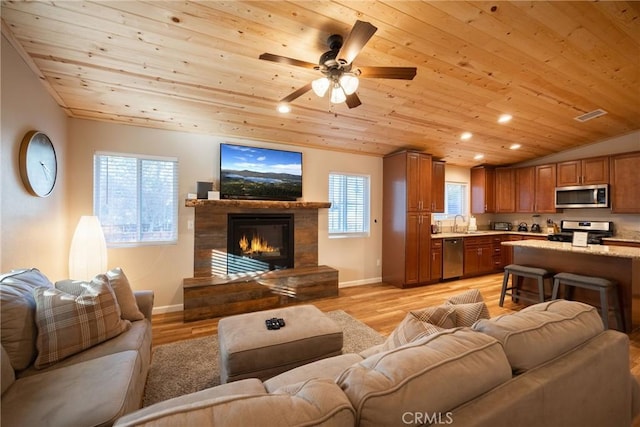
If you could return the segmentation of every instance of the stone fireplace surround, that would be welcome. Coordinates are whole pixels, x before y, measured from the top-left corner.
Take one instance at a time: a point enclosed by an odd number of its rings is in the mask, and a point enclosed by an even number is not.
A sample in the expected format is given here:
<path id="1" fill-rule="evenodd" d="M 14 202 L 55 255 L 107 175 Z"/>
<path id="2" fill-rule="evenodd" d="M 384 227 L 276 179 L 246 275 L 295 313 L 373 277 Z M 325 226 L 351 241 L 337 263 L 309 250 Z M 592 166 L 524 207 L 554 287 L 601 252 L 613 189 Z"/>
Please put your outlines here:
<path id="1" fill-rule="evenodd" d="M 318 209 L 329 208 L 329 202 L 300 202 L 187 199 L 184 205 L 195 208 L 194 235 L 194 277 L 183 279 L 184 321 L 216 317 L 282 306 L 294 302 L 338 295 L 338 271 L 329 267 L 318 265 Z M 294 268 L 253 274 L 227 275 L 227 222 L 229 213 L 273 214 L 282 213 L 294 215 Z"/>

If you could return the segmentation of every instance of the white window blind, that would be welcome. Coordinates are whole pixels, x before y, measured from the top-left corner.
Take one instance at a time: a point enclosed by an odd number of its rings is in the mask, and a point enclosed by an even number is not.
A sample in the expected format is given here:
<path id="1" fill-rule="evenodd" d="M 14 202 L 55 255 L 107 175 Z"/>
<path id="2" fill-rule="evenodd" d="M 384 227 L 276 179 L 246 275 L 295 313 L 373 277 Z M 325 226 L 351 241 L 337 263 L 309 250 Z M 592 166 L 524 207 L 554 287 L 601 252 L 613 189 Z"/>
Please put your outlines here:
<path id="1" fill-rule="evenodd" d="M 94 157 L 94 213 L 100 220 L 108 246 L 119 246 L 135 244 L 172 243 L 177 241 L 178 193 L 178 159 L 128 155 L 124 154 L 96 153 Z"/>
<path id="2" fill-rule="evenodd" d="M 434 214 L 434 219 L 446 219 L 455 217 L 455 215 L 465 215 L 468 213 L 467 202 L 467 184 L 463 183 L 449 182 L 445 182 L 445 213 Z"/>
<path id="3" fill-rule="evenodd" d="M 369 231 L 369 195 L 370 189 L 369 176 L 348 174 L 331 173 L 329 176 L 329 200 L 331 204 L 328 217 L 329 223 L 329 234 L 334 236 L 341 235 L 347 235 L 351 236 L 360 235 L 368 235 Z"/>

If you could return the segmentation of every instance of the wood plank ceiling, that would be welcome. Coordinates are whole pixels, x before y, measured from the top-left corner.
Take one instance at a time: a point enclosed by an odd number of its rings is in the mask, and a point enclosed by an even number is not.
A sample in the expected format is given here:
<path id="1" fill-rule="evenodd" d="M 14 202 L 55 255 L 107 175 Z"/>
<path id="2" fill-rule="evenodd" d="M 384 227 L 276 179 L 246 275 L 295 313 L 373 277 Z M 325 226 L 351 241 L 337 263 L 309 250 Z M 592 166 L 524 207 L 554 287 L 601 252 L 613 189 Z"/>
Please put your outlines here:
<path id="1" fill-rule="evenodd" d="M 525 161 L 640 129 L 640 2 L 492 2 L 338 1 L 171 1 L 39 2 L 1 1 L 2 32 L 31 65 L 68 116 L 96 120 L 383 156 L 403 148 L 423 150 L 452 164 L 470 166 L 482 163 L 501 165 Z M 362 78 L 357 94 L 364 104 L 352 110 L 309 92 L 294 101 L 289 115 L 276 112 L 276 104 L 282 98 L 320 76 L 319 71 L 259 60 L 259 54 L 266 52 L 314 63 L 327 48 L 326 39 L 331 33 L 346 36 L 356 20 L 369 21 L 379 29 L 355 60 L 356 65 L 417 67 L 417 76 L 411 81 Z M 573 118 L 600 108 L 609 114 L 581 123 Z M 508 124 L 496 123 L 503 112 L 514 116 Z M 474 134 L 469 141 L 459 140 L 465 130 Z M 514 142 L 523 145 L 518 151 L 508 149 Z M 479 153 L 485 156 L 479 161 L 472 158 Z"/>

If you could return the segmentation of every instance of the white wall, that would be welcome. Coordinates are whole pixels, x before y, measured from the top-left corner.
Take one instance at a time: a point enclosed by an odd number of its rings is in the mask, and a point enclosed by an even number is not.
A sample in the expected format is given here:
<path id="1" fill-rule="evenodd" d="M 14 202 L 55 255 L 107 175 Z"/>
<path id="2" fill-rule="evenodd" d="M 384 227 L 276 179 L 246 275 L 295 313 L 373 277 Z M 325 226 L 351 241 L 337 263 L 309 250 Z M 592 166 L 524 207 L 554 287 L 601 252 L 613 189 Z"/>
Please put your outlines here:
<path id="1" fill-rule="evenodd" d="M 15 268 L 37 267 L 53 281 L 66 277 L 68 265 L 69 229 L 67 219 L 67 175 L 64 171 L 67 163 L 67 119 L 63 111 L 46 91 L 43 86 L 6 39 L 2 35 L 1 48 L 1 121 L 0 220 L 0 271 L 5 272 Z M 48 197 L 41 198 L 30 195 L 26 190 L 21 180 L 18 163 L 20 145 L 23 137 L 29 130 L 38 130 L 47 134 L 54 145 L 58 159 L 59 169 L 56 186 Z"/>
<path id="2" fill-rule="evenodd" d="M 71 222 L 75 223 L 81 215 L 92 214 L 92 192 L 93 154 L 97 151 L 106 151 L 176 157 L 179 161 L 179 192 L 180 196 L 178 241 L 177 245 L 144 246 L 129 248 L 109 248 L 109 267 L 121 266 L 137 289 L 154 289 L 156 293 L 156 307 L 174 306 L 182 303 L 182 279 L 193 276 L 193 230 L 187 230 L 187 222 L 194 219 L 194 209 L 183 206 L 187 192 L 195 192 L 197 181 L 217 181 L 219 174 L 219 144 L 224 141 L 265 147 L 293 149 L 288 146 L 153 129 L 76 119 L 70 119 L 69 133 L 70 145 L 68 160 L 69 166 L 69 214 Z M 351 239 L 329 239 L 327 232 L 327 209 L 319 211 L 319 263 L 331 266 L 339 270 L 339 281 L 345 285 L 380 281 L 380 269 L 376 264 L 381 255 L 381 232 L 380 228 L 382 158 L 302 148 L 303 156 L 303 198 L 308 201 L 328 201 L 328 173 L 334 171 L 366 174 L 371 176 L 372 204 L 372 228 L 370 237 Z"/>

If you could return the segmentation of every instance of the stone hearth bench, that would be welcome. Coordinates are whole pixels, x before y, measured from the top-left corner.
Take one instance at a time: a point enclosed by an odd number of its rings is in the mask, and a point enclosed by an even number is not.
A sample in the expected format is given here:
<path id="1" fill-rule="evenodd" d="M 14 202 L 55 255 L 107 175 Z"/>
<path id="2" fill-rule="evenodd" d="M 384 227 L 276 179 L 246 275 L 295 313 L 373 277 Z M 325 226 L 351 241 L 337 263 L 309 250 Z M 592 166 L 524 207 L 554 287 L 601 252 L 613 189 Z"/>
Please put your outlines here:
<path id="1" fill-rule="evenodd" d="M 220 381 L 224 383 L 249 378 L 257 378 L 264 380 L 299 366 L 321 359 L 342 354 L 343 334 L 341 327 L 312 304 L 295 306 L 238 315 L 222 318 L 218 325 L 218 332 L 220 363 Z M 268 330 L 264 321 L 273 318 L 283 318 L 286 326 L 276 330 Z"/>
<path id="2" fill-rule="evenodd" d="M 285 306 L 294 303 L 329 297 L 338 296 L 338 270 L 322 265 L 270 271 L 219 276 L 186 278 L 183 282 L 184 321 L 192 321 L 257 311 Z"/>

